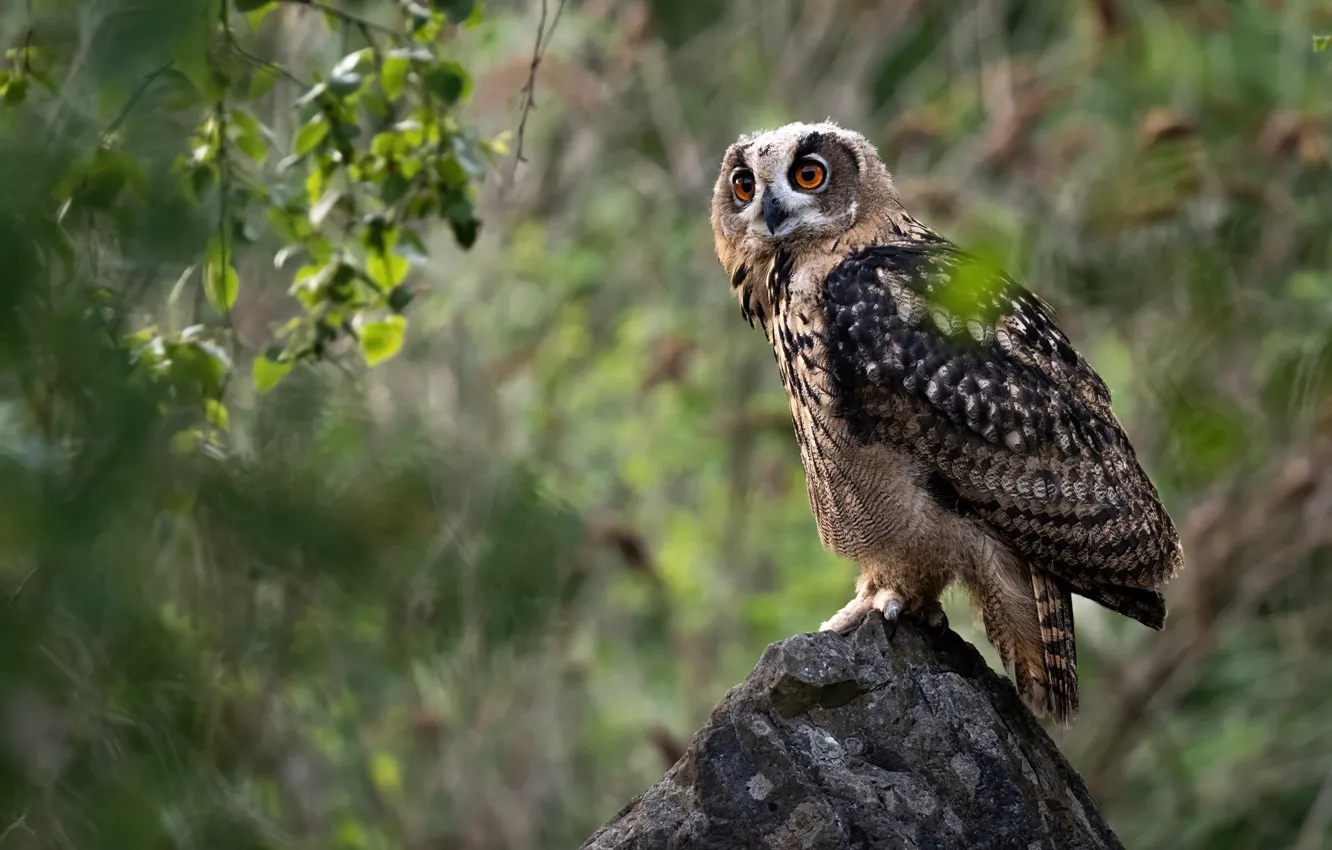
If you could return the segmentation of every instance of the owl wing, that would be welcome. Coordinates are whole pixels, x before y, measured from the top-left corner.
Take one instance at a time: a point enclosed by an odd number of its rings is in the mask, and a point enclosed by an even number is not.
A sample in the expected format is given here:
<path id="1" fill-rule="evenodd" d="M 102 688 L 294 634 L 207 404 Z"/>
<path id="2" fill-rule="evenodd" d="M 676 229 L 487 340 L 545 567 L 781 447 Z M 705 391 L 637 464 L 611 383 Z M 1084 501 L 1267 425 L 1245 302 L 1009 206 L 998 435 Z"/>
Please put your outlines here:
<path id="1" fill-rule="evenodd" d="M 1112 411 L 1110 390 L 1059 330 L 1049 306 L 1001 272 L 989 270 L 940 237 L 861 249 L 836 266 L 824 281 L 828 344 L 838 412 L 861 440 L 885 442 L 917 459 L 928 473 L 923 485 L 950 510 L 979 517 L 1026 559 L 1065 581 L 1076 592 L 1158 629 L 1164 620 L 1164 602 L 1153 588 L 1175 571 L 1180 560 L 1177 533 Z"/>

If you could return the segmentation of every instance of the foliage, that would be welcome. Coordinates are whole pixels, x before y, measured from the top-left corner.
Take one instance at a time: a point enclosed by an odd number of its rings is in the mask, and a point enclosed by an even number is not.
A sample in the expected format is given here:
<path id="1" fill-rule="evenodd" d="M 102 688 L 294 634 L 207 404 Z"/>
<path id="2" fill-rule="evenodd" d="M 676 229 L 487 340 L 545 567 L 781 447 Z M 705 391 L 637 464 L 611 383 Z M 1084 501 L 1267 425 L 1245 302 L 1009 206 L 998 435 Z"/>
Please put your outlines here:
<path id="1" fill-rule="evenodd" d="M 481 19 L 475 2 L 386 4 L 369 17 L 329 6 L 236 0 L 76 3 L 36 1 L 0 18 L 5 55 L 0 151 L 7 191 L 0 215 L 0 251 L 8 274 L 0 299 L 0 609 L 6 652 L 0 660 L 0 842 L 10 846 L 325 846 L 366 847 L 446 841 L 461 817 L 455 809 L 379 823 L 376 810 L 438 767 L 439 729 L 473 722 L 480 705 L 453 685 L 485 674 L 492 661 L 540 642 L 549 612 L 567 604 L 580 525 L 537 491 L 520 465 L 495 462 L 470 470 L 405 415 L 385 434 L 336 404 L 327 376 L 293 367 L 357 350 L 370 368 L 392 359 L 404 346 L 413 267 L 428 261 L 422 227 L 441 220 L 464 250 L 478 238 L 477 186 L 502 143 L 483 139 L 460 112 L 472 85 L 456 48 Z M 237 318 L 285 287 L 295 314 L 270 334 Z M 268 403 L 237 415 L 236 360 L 252 357 L 253 390 Z M 337 776 L 355 790 L 338 799 L 315 797 L 315 784 Z M 319 52 L 295 56 L 279 48 L 297 34 L 317 39 Z M 342 55 L 324 72 L 326 51 L 340 41 Z M 391 450 L 364 454 L 375 439 Z"/>
<path id="2" fill-rule="evenodd" d="M 413 294 L 407 275 L 428 256 L 418 227 L 438 217 L 447 222 L 460 246 L 470 248 L 480 230 L 474 207 L 477 184 L 502 143 L 478 138 L 457 113 L 471 86 L 470 74 L 440 47 L 479 21 L 481 6 L 475 3 L 397 4 L 386 23 L 315 3 L 330 31 L 353 30 L 364 45 L 339 58 L 328 71 L 312 68 L 312 80 L 261 55 L 265 21 L 283 4 L 276 0 L 198 0 L 170 9 L 160 3 L 108 12 L 101 29 L 142 25 L 153 16 L 174 22 L 159 43 L 145 45 L 136 62 L 161 62 L 135 84 L 86 156 L 73 155 L 58 183 L 47 232 L 69 280 L 82 276 L 91 252 L 116 252 L 154 223 L 144 207 L 171 207 L 192 218 L 192 255 L 183 269 L 162 269 L 175 280 L 169 300 L 192 304 L 185 328 L 151 323 L 128 331 L 122 342 L 144 374 L 171 387 L 172 400 L 200 411 L 200 427 L 178 435 L 178 446 L 216 443 L 228 420 L 223 398 L 241 341 L 228 321 L 244 289 L 236 266 L 244 251 L 276 245 L 274 267 L 294 271 L 290 291 L 302 309 L 281 326 L 252 365 L 254 386 L 265 394 L 296 364 L 341 351 L 349 338 L 373 367 L 399 351 Z M 9 48 L 3 82 L 6 108 L 42 112 L 68 96 L 56 78 L 70 75 L 69 9 L 55 2 L 30 8 L 20 45 Z M 147 126 L 161 130 L 160 121 L 193 125 L 166 173 L 147 174 L 141 162 Z M 104 272 L 89 283 L 112 325 L 123 324 L 122 285 Z M 290 105 L 272 94 L 280 84 L 300 91 Z M 276 120 L 266 124 L 259 112 L 265 104 Z M 78 30 L 81 38 L 100 30 L 96 23 Z M 145 120 L 139 111 L 154 108 L 163 113 Z"/>

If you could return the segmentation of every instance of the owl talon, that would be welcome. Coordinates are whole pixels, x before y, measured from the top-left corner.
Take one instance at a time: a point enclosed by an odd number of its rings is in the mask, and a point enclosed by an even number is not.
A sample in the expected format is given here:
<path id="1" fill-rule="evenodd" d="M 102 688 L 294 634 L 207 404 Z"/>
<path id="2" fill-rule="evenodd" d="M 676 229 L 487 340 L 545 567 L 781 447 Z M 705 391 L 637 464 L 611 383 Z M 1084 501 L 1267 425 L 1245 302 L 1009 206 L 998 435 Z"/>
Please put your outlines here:
<path id="1" fill-rule="evenodd" d="M 940 636 L 948 630 L 949 624 L 947 616 L 939 602 L 927 603 L 921 610 L 912 613 L 913 619 L 918 622 L 922 629 L 933 636 Z"/>
<path id="2" fill-rule="evenodd" d="M 949 630 L 949 622 L 946 614 L 941 609 L 938 613 L 937 618 L 927 619 L 927 626 L 931 629 L 941 634 Z"/>
<path id="3" fill-rule="evenodd" d="M 895 636 L 899 619 L 901 615 L 901 604 L 896 600 L 888 600 L 884 605 L 881 611 L 885 621 L 885 627 L 887 639 L 891 642 Z"/>
<path id="4" fill-rule="evenodd" d="M 947 633 L 949 626 L 946 616 L 934 616 L 922 614 L 911 618 L 919 626 L 922 632 L 928 640 L 937 640 Z"/>

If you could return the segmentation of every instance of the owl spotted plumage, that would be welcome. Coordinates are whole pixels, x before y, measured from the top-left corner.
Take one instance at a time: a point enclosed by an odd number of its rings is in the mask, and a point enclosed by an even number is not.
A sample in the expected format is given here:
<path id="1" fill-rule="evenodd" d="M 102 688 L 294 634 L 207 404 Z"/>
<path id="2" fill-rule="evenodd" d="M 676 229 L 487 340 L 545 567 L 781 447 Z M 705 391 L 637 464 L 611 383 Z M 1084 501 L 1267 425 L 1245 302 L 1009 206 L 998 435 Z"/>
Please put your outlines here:
<path id="1" fill-rule="evenodd" d="M 763 329 L 772 344 L 804 464 L 810 500 L 824 546 L 862 565 L 854 599 L 822 626 L 842 630 L 876 609 L 891 621 L 910 613 L 937 627 L 945 622 L 938 596 L 955 580 L 969 588 L 990 638 L 1030 706 L 1067 724 L 1078 712 L 1072 594 L 1076 593 L 1159 630 L 1166 607 L 1157 588 L 1177 571 L 1183 558 L 1175 529 L 1113 413 L 1109 389 L 1058 328 L 1048 305 L 998 270 L 985 266 L 905 212 L 884 165 L 865 138 L 831 124 L 795 124 L 741 139 L 726 152 L 711 208 L 716 247 L 747 320 Z"/>

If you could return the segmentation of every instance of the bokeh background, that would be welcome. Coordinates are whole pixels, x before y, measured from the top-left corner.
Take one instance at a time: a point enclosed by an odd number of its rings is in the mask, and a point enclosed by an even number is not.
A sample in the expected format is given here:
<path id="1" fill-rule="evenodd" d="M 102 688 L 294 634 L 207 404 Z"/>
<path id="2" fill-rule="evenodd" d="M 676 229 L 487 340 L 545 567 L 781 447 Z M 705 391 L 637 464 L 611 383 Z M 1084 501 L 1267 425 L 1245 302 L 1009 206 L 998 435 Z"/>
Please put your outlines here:
<path id="1" fill-rule="evenodd" d="M 768 643 L 811 629 L 848 599 L 856 567 L 821 551 L 772 354 L 742 319 L 713 253 L 707 203 L 723 149 L 740 133 L 793 120 L 834 119 L 871 137 L 916 216 L 966 246 L 989 251 L 1057 308 L 1064 328 L 1112 387 L 1115 408 L 1185 536 L 1186 570 L 1167 590 L 1171 616 L 1160 634 L 1078 600 L 1081 723 L 1054 735 L 1128 848 L 1324 848 L 1332 839 L 1332 256 L 1332 53 L 1313 51 L 1313 35 L 1332 30 L 1332 4 L 1307 0 L 893 0 L 582 0 L 485 3 L 483 19 L 449 43 L 474 82 L 463 117 L 490 134 L 517 129 L 539 21 L 552 33 L 523 133 L 523 162 L 496 160 L 480 195 L 481 239 L 465 252 L 444 224 L 428 234 L 403 352 L 385 365 L 300 366 L 263 398 L 241 379 L 228 389 L 229 431 L 212 453 L 172 451 L 172 419 L 92 320 L 113 310 L 130 326 L 185 322 L 177 276 L 201 248 L 189 214 L 155 189 L 192 129 L 149 105 L 123 119 L 127 147 L 148 175 L 133 229 L 80 231 L 79 262 L 63 266 L 44 229 L 58 181 L 203 4 L 11 0 L 0 9 L 3 46 L 21 46 L 35 14 L 71 57 L 61 90 L 0 113 L 0 848 L 572 848 L 669 768 L 728 687 L 744 677 Z M 230 318 L 246 363 L 295 309 L 263 229 L 236 260 L 244 286 Z M 273 13 L 254 49 L 305 74 L 336 62 L 350 36 L 290 6 Z M 295 92 L 278 87 L 260 116 L 285 134 Z M 948 598 L 952 625 L 991 654 L 961 597 Z M 374 19 L 393 10 L 351 1 L 341 6 Z"/>

